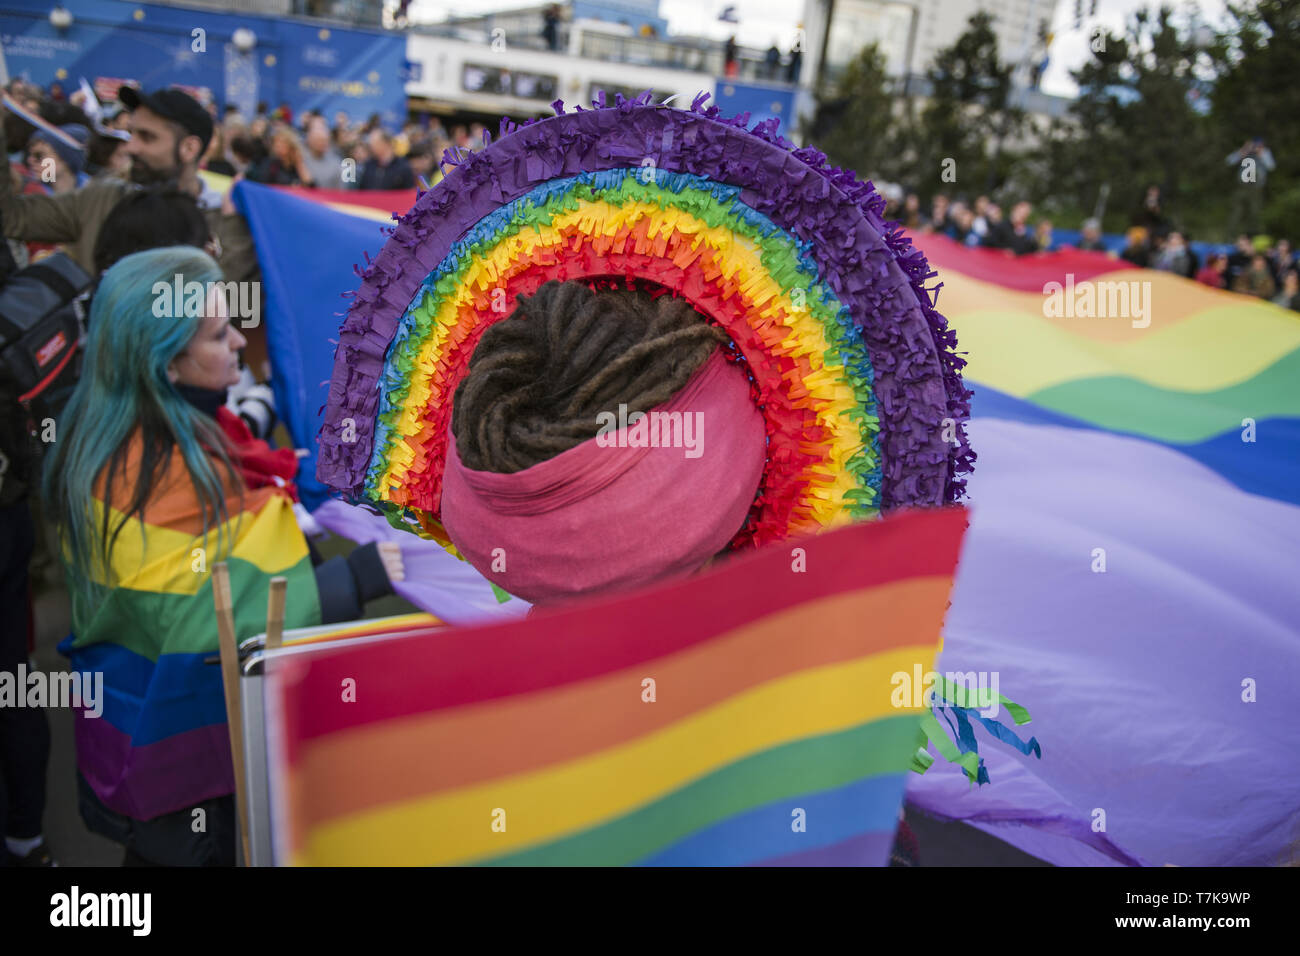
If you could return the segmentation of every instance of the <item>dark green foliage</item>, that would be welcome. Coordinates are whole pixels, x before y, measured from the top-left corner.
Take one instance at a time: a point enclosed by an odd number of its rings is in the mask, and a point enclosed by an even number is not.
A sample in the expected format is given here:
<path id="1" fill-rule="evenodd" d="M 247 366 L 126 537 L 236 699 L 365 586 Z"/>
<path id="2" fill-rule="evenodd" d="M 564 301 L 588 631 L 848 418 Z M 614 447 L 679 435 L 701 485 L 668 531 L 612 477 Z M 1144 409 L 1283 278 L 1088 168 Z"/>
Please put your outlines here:
<path id="1" fill-rule="evenodd" d="M 1199 19 L 1194 5 L 1154 7 L 1135 13 L 1121 34 L 1101 33 L 1090 37 L 1090 57 L 1073 75 L 1080 91 L 1066 118 L 1053 120 L 1030 147 L 1024 146 L 1027 117 L 1018 105 L 1011 64 L 1001 62 L 988 15 L 977 13 L 953 45 L 938 52 L 928 74 L 930 96 L 914 101 L 889 81 L 881 52 L 869 46 L 850 67 L 833 94 L 819 98 L 811 140 L 838 164 L 918 190 L 924 204 L 937 191 L 970 198 L 986 192 L 1004 203 L 1027 197 L 1060 225 L 1073 225 L 1092 212 L 1105 186 L 1109 191 L 1104 228 L 1121 232 L 1148 185 L 1160 185 L 1171 224 L 1199 239 L 1225 239 L 1240 171 L 1225 159 L 1251 137 L 1264 136 L 1277 164 L 1264 191 L 1263 224 L 1277 236 L 1296 232 L 1300 214 L 1300 0 L 1254 0 L 1228 7 L 1227 20 L 1217 31 Z M 956 183 L 941 179 L 944 159 L 955 160 Z"/>
<path id="2" fill-rule="evenodd" d="M 811 141 L 837 165 L 854 170 L 862 179 L 877 174 L 889 177 L 897 167 L 897 148 L 898 126 L 892 114 L 894 102 L 883 56 L 875 44 L 870 44 L 849 65 L 833 93 L 818 98 L 817 110 L 812 123 Z"/>

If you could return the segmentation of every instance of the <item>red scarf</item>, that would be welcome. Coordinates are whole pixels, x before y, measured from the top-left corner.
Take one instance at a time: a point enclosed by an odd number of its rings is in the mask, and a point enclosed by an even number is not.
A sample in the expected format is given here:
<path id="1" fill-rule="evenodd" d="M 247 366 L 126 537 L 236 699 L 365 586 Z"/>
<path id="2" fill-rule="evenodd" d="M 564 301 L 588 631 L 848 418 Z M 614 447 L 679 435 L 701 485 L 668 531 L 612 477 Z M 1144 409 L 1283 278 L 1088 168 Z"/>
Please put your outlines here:
<path id="1" fill-rule="evenodd" d="M 255 438 L 243 419 L 223 405 L 217 409 L 215 418 L 229 443 L 232 461 L 239 469 L 249 490 L 272 485 L 285 492 L 294 502 L 300 501 L 294 481 L 298 470 L 298 459 L 293 449 L 273 449 L 263 440 Z"/>

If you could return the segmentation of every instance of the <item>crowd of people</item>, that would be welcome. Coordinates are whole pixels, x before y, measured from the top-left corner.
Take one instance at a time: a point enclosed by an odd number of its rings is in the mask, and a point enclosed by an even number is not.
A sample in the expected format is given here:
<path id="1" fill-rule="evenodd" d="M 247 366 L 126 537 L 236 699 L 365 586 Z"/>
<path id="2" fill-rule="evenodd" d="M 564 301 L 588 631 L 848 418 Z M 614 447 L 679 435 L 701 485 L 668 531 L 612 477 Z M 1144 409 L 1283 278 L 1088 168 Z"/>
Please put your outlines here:
<path id="1" fill-rule="evenodd" d="M 0 607 L 0 668 L 13 670 L 29 656 L 28 570 L 36 539 L 29 500 L 39 493 L 61 541 L 68 589 L 78 597 L 72 606 L 73 656 L 112 638 L 123 621 L 101 619 L 94 603 L 113 583 L 119 547 L 140 558 L 140 543 L 116 533 L 135 518 L 206 536 L 226 526 L 223 516 L 291 508 L 296 460 L 292 449 L 272 449 L 266 442 L 274 418 L 270 391 L 255 382 L 243 333 L 232 324 L 219 296 L 161 326 L 152 289 L 183 273 L 203 282 L 259 280 L 251 234 L 225 192 L 212 188 L 202 171 L 266 183 L 333 189 L 401 190 L 437 181 L 444 149 L 481 149 L 485 138 L 478 124 L 445 130 L 437 121 L 406 122 L 394 133 L 373 116 L 363 122 L 261 104 L 252 116 L 200 102 L 177 88 L 145 92 L 124 86 L 115 105 L 105 110 L 82 91 L 43 90 L 17 79 L 5 91 L 25 114 L 4 110 L 0 147 L 10 164 L 0 183 L 0 282 L 59 250 L 94 278 L 83 361 L 53 448 L 41 464 L 26 447 L 0 447 L 0 580 L 6 589 Z M 1242 234 L 1232 253 L 1200 262 L 1183 233 L 1172 227 L 1156 190 L 1147 192 L 1135 215 L 1123 259 L 1298 309 L 1296 254 L 1284 238 L 1264 249 Z M 230 863 L 234 842 L 191 838 L 174 825 L 198 805 L 229 819 L 234 808 L 196 791 L 173 819 L 134 818 L 127 805 L 104 795 L 109 784 L 130 790 L 130 769 L 106 784 L 100 762 L 94 785 L 81 778 L 81 807 L 88 826 L 123 843 L 128 863 Z M 40 710 L 0 712 L 0 753 L 6 764 L 0 811 L 8 863 L 48 865 L 53 858 L 40 833 L 49 738 Z M 944 234 L 961 243 L 1026 255 L 1054 248 L 1052 222 L 1032 220 L 1032 203 L 1017 200 L 1006 215 L 993 199 L 935 196 L 927 213 L 916 194 L 887 189 L 887 215 L 911 230 Z M 328 562 L 313 554 L 318 621 L 342 620 L 361 614 L 365 601 L 387 592 L 403 572 L 397 550 L 370 545 Z M 154 640 L 155 658 L 170 651 L 159 621 L 141 617 L 128 623 Z M 1077 248 L 1103 251 L 1100 223 L 1088 222 Z M 114 530 L 95 520 L 91 500 L 123 517 Z M 22 416 L 17 394 L 4 393 L 0 416 Z M 148 690 L 111 690 L 151 707 Z M 187 613 L 209 615 L 201 592 Z M 209 759 L 198 753 L 175 757 L 179 761 Z M 211 681 L 193 693 L 214 694 Z"/>
<path id="2" fill-rule="evenodd" d="M 896 220 L 909 230 L 925 233 L 940 233 L 966 246 L 1004 250 L 1018 256 L 1049 251 L 1063 245 L 1114 256 L 1139 267 L 1174 273 L 1210 286 L 1265 299 L 1285 308 L 1300 312 L 1300 261 L 1289 239 L 1242 233 L 1237 236 L 1231 252 L 1209 252 L 1202 258 L 1166 211 L 1158 185 L 1148 187 L 1130 215 L 1123 249 L 1113 251 L 1104 243 L 1100 221 L 1092 217 L 1083 223 L 1078 239 L 1069 243 L 1058 242 L 1051 220 L 1044 218 L 1032 223 L 1033 204 L 1025 200 L 1015 201 L 1008 214 L 986 194 L 973 199 L 939 193 L 932 198 L 929 211 L 924 210 L 918 194 L 887 183 L 881 189 L 887 203 L 883 218 Z"/>
<path id="3" fill-rule="evenodd" d="M 199 173 L 221 161 L 220 131 L 270 144 L 235 172 L 266 180 L 307 182 L 312 170 L 283 145 L 297 136 L 286 110 L 242 124 L 233 111 L 221 120 L 182 89 L 122 90 L 112 111 L 14 81 L 0 125 L 0 151 L 10 160 L 0 185 L 0 291 L 21 288 L 0 311 L 0 636 L 0 673 L 22 674 L 32 649 L 30 583 L 38 539 L 44 538 L 45 560 L 61 563 L 70 603 L 72 637 L 59 646 L 76 671 L 101 671 L 128 751 L 115 744 L 111 755 L 77 731 L 77 802 L 86 827 L 123 845 L 127 865 L 232 864 L 234 806 L 221 765 L 229 753 L 202 734 L 168 752 L 175 787 L 166 813 L 139 803 L 145 770 L 132 758 L 133 729 L 159 721 L 158 711 L 177 705 L 221 718 L 225 700 L 201 656 L 217 652 L 215 635 L 198 634 L 196 621 L 212 620 L 211 589 L 194 589 L 191 551 L 175 551 L 175 540 L 193 540 L 215 550 L 213 564 L 230 554 L 255 568 L 268 539 L 300 558 L 305 577 L 296 588 L 307 609 L 296 625 L 353 619 L 404 575 L 399 549 L 374 543 L 325 559 L 306 535 L 315 525 L 296 499 L 297 453 L 266 441 L 275 420 L 272 390 L 254 380 L 247 338 L 232 320 L 223 286 L 261 282 L 252 237 L 226 192 L 213 188 Z M 51 739 L 43 708 L 0 706 L 0 865 L 51 866 L 56 861 L 41 831 Z M 376 124 L 355 129 L 341 118 L 327 138 L 360 164 L 355 188 L 404 188 L 409 184 L 394 172 L 400 146 Z M 29 391 L 23 366 L 8 361 L 36 335 L 45 342 L 44 321 L 76 305 L 85 347 L 66 351 L 68 334 L 62 325 L 32 356 L 45 378 Z M 206 288 L 202 303 L 160 301 L 157 290 L 172 284 Z M 244 599 L 265 606 L 270 576 L 257 572 L 242 585 Z M 62 342 L 68 356 L 47 374 L 39 353 Z M 38 501 L 51 536 L 40 535 L 31 509 Z M 308 137 L 319 139 L 319 117 L 304 117 Z M 200 809 L 210 825 L 199 832 L 188 823 Z M 103 716 L 74 715 L 94 732 Z"/>
<path id="4" fill-rule="evenodd" d="M 964 245 L 1006 250 L 1017 255 L 1025 255 L 1049 249 L 1053 244 L 1052 223 L 1044 218 L 1036 224 L 1031 222 L 1032 204 L 1027 201 L 1016 201 L 1007 213 L 987 195 L 980 195 L 971 202 L 964 198 L 951 198 L 942 192 L 934 196 L 928 214 L 923 210 L 917 193 L 885 188 L 886 203 L 885 218 L 897 220 L 906 228 L 912 231 L 941 233 Z"/>
<path id="5" fill-rule="evenodd" d="M 237 108 L 228 106 L 205 156 L 205 167 L 211 171 L 277 185 L 298 185 L 328 189 L 400 190 L 435 184 L 442 176 L 440 163 L 446 150 L 475 151 L 483 148 L 485 127 L 481 124 L 455 125 L 449 133 L 437 119 L 406 122 L 396 133 L 384 128 L 377 113 L 362 123 L 354 123 L 346 113 L 338 112 L 331 119 L 311 109 L 296 117 L 286 103 L 271 111 L 262 103 L 253 117 L 244 117 Z"/>
<path id="6" fill-rule="evenodd" d="M 444 151 L 476 151 L 485 145 L 483 124 L 454 125 L 449 132 L 437 119 L 412 120 L 390 132 L 376 114 L 359 123 L 340 111 L 331 118 L 310 110 L 296 116 L 286 102 L 273 109 L 263 101 L 251 117 L 229 105 L 219 117 L 215 102 L 204 107 L 214 121 L 212 135 L 197 168 L 257 182 L 341 190 L 401 190 L 436 183 L 441 177 Z M 1099 220 L 1087 219 L 1073 247 L 1119 256 L 1134 265 L 1179 274 L 1211 286 L 1263 298 L 1300 311 L 1298 265 L 1289 240 L 1239 235 L 1231 252 L 1197 255 L 1185 231 L 1175 227 L 1158 186 L 1149 186 L 1131 212 L 1124 249 L 1112 251 L 1104 244 Z M 39 130 L 18 140 L 10 130 L 11 163 L 24 193 L 67 193 L 100 178 L 125 179 L 132 175 L 128 143 L 129 112 L 119 104 L 92 117 L 85 110 L 84 94 L 79 91 L 68 97 L 56 83 L 47 91 L 16 79 L 7 87 L 11 98 L 60 127 L 67 137 L 57 138 Z M 1005 250 L 1023 256 L 1060 246 L 1049 218 L 1032 219 L 1033 205 L 1022 198 L 1005 209 L 991 197 L 936 194 L 925 211 L 918 193 L 885 183 L 886 216 L 915 231 L 942 233 L 963 245 Z M 52 247 L 48 243 L 32 242 L 29 250 L 37 256 Z M 54 175 L 41 175 L 46 163 L 53 165 Z"/>
<path id="7" fill-rule="evenodd" d="M 446 150 L 476 151 L 483 148 L 485 127 L 478 123 L 453 125 L 449 132 L 435 117 L 411 120 L 396 130 L 386 129 L 377 113 L 360 122 L 341 111 L 330 117 L 312 109 L 296 115 L 286 102 L 273 109 L 263 101 L 251 117 L 232 104 L 222 111 L 211 100 L 203 107 L 213 121 L 213 134 L 199 162 L 199 168 L 256 182 L 346 190 L 403 190 L 436 183 L 442 176 L 440 163 Z M 130 111 L 119 102 L 105 107 L 89 102 L 81 89 L 69 95 L 56 83 L 48 91 L 16 78 L 5 89 L 15 102 L 60 128 L 67 137 L 56 137 L 15 124 L 10 131 L 9 146 L 25 191 L 69 192 L 96 178 L 129 179 L 131 163 L 128 149 Z M 53 159 L 56 173 L 42 175 L 44 160 Z"/>

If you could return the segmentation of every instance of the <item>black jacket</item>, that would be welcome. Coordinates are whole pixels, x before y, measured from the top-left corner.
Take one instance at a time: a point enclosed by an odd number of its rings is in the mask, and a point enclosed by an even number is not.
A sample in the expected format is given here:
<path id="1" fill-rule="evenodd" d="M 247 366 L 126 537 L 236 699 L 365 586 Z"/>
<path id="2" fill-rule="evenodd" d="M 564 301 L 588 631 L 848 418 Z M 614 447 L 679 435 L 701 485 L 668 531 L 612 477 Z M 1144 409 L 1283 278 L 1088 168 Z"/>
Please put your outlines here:
<path id="1" fill-rule="evenodd" d="M 387 166 L 381 166 L 373 159 L 367 161 L 362 168 L 358 181 L 358 188 L 364 190 L 398 190 L 415 188 L 415 178 L 411 167 L 404 158 L 395 157 Z"/>

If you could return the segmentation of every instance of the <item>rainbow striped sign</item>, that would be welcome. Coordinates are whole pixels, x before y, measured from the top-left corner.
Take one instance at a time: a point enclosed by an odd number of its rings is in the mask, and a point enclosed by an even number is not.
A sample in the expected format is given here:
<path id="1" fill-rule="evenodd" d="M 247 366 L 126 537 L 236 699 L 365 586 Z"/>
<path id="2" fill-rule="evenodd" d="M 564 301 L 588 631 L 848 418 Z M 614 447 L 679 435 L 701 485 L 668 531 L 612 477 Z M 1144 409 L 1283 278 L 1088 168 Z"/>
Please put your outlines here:
<path id="1" fill-rule="evenodd" d="M 894 676 L 932 669 L 966 520 L 963 508 L 910 513 L 772 546 L 686 581 L 491 627 L 408 632 L 347 647 L 326 645 L 270 659 L 266 689 L 277 862 L 304 865 L 520 864 L 525 865 L 884 865 L 892 842 L 910 761 L 918 746 L 920 712 L 894 692 Z"/>

